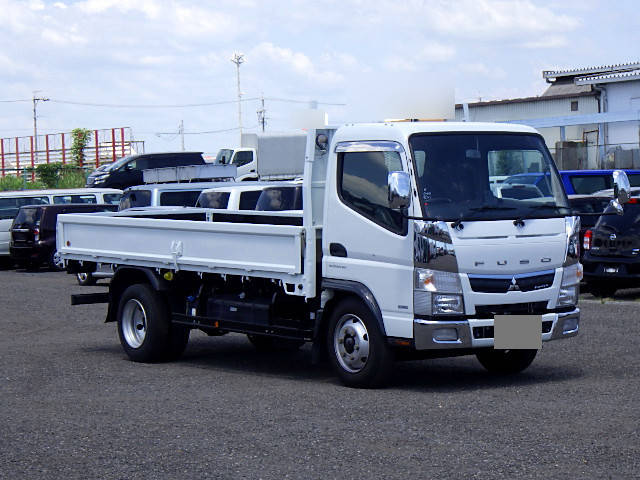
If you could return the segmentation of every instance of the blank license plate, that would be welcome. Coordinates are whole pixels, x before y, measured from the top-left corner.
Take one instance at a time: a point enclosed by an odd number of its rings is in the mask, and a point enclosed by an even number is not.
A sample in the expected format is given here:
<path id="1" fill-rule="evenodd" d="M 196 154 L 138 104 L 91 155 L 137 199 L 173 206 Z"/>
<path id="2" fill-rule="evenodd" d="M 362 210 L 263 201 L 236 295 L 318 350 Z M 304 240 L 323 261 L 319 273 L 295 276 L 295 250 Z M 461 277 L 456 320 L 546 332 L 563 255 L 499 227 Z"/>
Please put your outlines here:
<path id="1" fill-rule="evenodd" d="M 495 315 L 494 320 L 494 349 L 541 349 L 541 344 L 542 320 L 542 315 Z"/>

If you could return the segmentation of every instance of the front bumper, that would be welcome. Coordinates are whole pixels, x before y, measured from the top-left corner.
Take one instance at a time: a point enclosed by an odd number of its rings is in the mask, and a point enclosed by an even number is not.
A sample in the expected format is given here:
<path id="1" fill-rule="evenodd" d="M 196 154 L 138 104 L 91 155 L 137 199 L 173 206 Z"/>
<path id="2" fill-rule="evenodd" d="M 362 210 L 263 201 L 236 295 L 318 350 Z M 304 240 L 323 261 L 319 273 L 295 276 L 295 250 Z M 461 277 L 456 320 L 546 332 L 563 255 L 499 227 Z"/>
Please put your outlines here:
<path id="1" fill-rule="evenodd" d="M 494 318 L 488 319 L 448 320 L 432 320 L 414 319 L 413 325 L 414 329 L 414 342 L 416 350 L 480 348 L 493 347 L 494 343 L 493 332 Z M 580 310 L 576 307 L 573 311 L 560 313 L 548 313 L 542 315 L 542 328 L 541 337 L 543 342 L 547 341 L 572 337 L 578 334 L 579 328 Z M 455 329 L 457 333 L 457 340 L 437 340 L 444 328 L 448 333 Z"/>

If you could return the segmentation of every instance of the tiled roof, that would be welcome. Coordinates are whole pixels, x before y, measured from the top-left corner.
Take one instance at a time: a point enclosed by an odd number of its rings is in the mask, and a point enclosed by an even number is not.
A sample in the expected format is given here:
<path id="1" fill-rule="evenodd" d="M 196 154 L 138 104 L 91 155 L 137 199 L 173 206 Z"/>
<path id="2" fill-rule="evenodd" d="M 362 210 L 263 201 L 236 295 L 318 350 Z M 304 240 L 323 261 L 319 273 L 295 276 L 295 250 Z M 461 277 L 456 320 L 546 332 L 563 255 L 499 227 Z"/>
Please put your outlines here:
<path id="1" fill-rule="evenodd" d="M 615 64 L 611 65 L 597 66 L 584 68 L 552 71 L 554 70 L 543 71 L 543 77 L 548 81 L 554 81 L 551 79 L 556 79 L 564 77 L 572 77 L 588 75 L 607 74 L 626 72 L 640 69 L 640 63 L 635 63 Z"/>

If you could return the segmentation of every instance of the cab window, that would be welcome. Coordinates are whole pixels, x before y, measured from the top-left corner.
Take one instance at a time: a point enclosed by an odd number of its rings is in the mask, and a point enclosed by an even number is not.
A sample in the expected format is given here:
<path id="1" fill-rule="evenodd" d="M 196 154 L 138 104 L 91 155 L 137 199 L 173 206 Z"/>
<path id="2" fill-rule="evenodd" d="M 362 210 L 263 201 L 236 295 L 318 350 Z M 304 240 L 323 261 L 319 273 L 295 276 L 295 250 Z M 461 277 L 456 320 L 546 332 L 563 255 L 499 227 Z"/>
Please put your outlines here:
<path id="1" fill-rule="evenodd" d="M 202 190 L 196 190 L 194 191 L 180 191 L 162 192 L 160 195 L 160 206 L 194 206 Z"/>
<path id="2" fill-rule="evenodd" d="M 241 192 L 239 202 L 239 210 L 255 210 L 259 198 L 261 194 L 261 190 L 256 190 L 254 191 L 249 191 Z"/>
<path id="3" fill-rule="evenodd" d="M 239 151 L 241 152 L 237 152 L 234 163 L 237 166 L 242 166 L 246 164 L 251 162 L 253 159 L 253 152 L 251 151 Z"/>
<path id="4" fill-rule="evenodd" d="M 122 194 L 117 193 L 113 193 L 111 194 L 103 194 L 103 203 L 108 204 L 117 205 L 119 202 L 122 196 Z"/>
<path id="5" fill-rule="evenodd" d="M 135 190 L 124 193 L 120 201 L 119 210 L 137 207 L 143 207 L 150 206 L 151 202 L 151 190 Z"/>
<path id="6" fill-rule="evenodd" d="M 388 196 L 388 174 L 393 171 L 402 171 L 402 163 L 399 153 L 394 151 L 371 151 L 367 152 L 345 152 L 340 154 L 338 158 L 338 192 L 341 199 L 346 205 L 363 216 L 383 227 L 397 234 L 405 234 L 407 222 L 399 211 L 393 210 L 389 207 Z"/>
<path id="7" fill-rule="evenodd" d="M 53 197 L 53 203 L 56 204 L 84 203 L 85 204 L 92 203 L 96 203 L 96 196 L 91 194 L 86 194 L 84 195 L 59 195 Z"/>

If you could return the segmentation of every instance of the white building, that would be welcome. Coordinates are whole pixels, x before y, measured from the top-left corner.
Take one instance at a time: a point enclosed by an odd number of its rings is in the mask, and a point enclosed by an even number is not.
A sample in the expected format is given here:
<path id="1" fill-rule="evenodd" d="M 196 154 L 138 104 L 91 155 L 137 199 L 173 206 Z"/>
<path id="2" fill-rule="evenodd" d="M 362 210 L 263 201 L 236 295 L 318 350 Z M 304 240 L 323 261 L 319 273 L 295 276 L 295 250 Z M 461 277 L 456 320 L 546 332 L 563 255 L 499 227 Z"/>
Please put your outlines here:
<path id="1" fill-rule="evenodd" d="M 479 102 L 456 105 L 456 120 L 479 121 L 496 121 L 528 124 L 538 129 L 562 168 L 596 168 L 616 166 L 626 168 L 640 168 L 640 63 L 627 64 L 560 71 L 544 71 L 543 76 L 550 85 L 541 96 L 504 100 Z"/>

